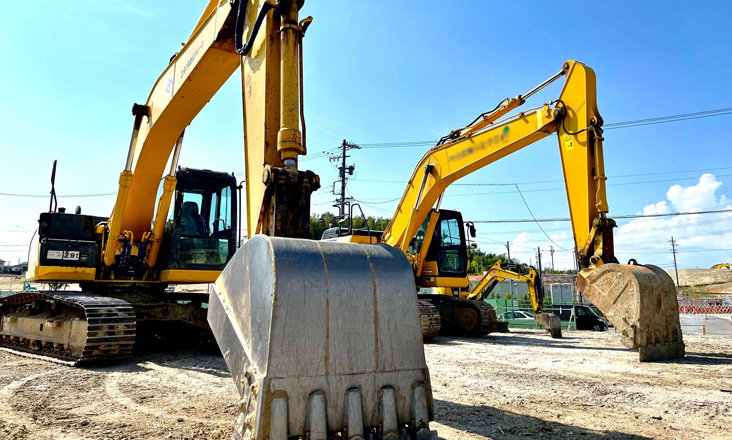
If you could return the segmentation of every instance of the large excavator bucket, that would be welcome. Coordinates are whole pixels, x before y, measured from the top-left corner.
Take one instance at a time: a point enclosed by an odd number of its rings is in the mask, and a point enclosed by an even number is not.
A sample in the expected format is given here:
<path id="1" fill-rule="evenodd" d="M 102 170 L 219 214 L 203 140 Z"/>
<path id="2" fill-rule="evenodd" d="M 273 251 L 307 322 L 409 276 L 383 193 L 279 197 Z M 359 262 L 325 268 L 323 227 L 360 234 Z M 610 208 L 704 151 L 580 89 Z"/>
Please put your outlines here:
<path id="1" fill-rule="evenodd" d="M 279 440 L 293 437 L 314 439 L 413 438 L 424 439 L 433 438 L 428 423 L 433 417 L 432 391 L 424 354 L 414 276 L 408 260 L 399 250 L 385 245 L 368 245 L 270 237 L 258 235 L 246 242 L 236 253 L 210 291 L 208 319 L 242 399 L 234 438 Z"/>
<path id="2" fill-rule="evenodd" d="M 621 333 L 621 341 L 626 347 L 639 351 L 640 362 L 680 358 L 684 357 L 685 351 L 680 324 L 676 289 L 672 279 L 664 270 L 652 265 L 636 265 L 604 264 L 591 271 L 582 271 L 577 279 L 579 291 L 587 297 L 602 311 Z"/>

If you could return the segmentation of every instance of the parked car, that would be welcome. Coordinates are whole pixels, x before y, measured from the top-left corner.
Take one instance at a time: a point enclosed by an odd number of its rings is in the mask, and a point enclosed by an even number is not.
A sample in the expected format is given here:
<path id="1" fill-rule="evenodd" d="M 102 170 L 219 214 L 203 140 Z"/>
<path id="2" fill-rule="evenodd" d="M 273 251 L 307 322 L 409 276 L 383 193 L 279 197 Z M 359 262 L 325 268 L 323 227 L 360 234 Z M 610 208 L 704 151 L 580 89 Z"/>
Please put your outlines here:
<path id="1" fill-rule="evenodd" d="M 609 321 L 597 315 L 589 306 L 581 305 L 573 305 L 569 304 L 565 305 L 561 304 L 554 304 L 551 309 L 553 313 L 559 316 L 562 321 L 569 321 L 573 311 L 577 330 L 583 330 L 606 331 L 609 326 Z"/>
<path id="2" fill-rule="evenodd" d="M 498 316 L 498 320 L 534 320 L 534 314 L 530 312 L 524 311 L 509 311 L 511 312 L 506 312 Z"/>

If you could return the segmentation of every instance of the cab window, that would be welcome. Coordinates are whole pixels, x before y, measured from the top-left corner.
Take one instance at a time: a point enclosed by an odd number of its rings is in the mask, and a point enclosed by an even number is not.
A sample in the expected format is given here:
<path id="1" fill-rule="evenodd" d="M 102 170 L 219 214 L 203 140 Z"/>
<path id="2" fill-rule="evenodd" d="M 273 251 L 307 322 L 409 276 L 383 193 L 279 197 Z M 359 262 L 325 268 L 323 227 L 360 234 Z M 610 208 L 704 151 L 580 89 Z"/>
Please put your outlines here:
<path id="1" fill-rule="evenodd" d="M 174 220 L 179 241 L 179 261 L 184 264 L 205 265 L 217 266 L 227 263 L 229 256 L 230 242 L 232 235 L 232 194 L 229 186 L 211 185 L 207 187 L 179 191 L 175 211 L 176 216 Z"/>
<path id="2" fill-rule="evenodd" d="M 428 227 L 429 221 L 430 216 L 427 217 L 418 230 L 411 242 L 408 248 L 408 252 L 413 255 L 415 255 L 419 253 L 421 249 L 424 242 L 426 232 Z"/>
<path id="3" fill-rule="evenodd" d="M 451 273 L 463 273 L 465 270 L 465 265 L 464 250 L 461 244 L 460 227 L 457 219 L 444 219 L 440 223 L 440 241 L 441 249 L 438 255 L 438 269 L 440 274 L 447 275 Z"/>
<path id="4" fill-rule="evenodd" d="M 441 244 L 444 246 L 453 246 L 461 244 L 460 235 L 460 230 L 459 225 L 457 219 L 449 219 L 441 222 Z"/>

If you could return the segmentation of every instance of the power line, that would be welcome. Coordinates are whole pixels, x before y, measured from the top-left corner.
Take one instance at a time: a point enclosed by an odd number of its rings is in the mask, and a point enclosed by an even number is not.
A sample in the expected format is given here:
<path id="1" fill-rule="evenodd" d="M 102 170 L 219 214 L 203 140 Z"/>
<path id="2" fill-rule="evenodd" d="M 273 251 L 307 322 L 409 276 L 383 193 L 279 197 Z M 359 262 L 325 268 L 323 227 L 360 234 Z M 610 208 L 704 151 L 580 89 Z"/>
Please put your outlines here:
<path id="1" fill-rule="evenodd" d="M 664 116 L 652 118 L 611 123 L 604 124 L 603 129 L 607 130 L 657 124 L 683 121 L 693 119 L 705 118 L 732 114 L 732 107 L 730 108 L 722 108 L 697 112 Z M 423 141 L 384 142 L 380 143 L 359 143 L 365 148 L 401 148 L 416 147 L 428 145 L 435 145 L 439 141 L 435 140 L 431 141 L 427 140 Z"/>
<path id="2" fill-rule="evenodd" d="M 727 209 L 692 212 L 669 213 L 663 214 L 645 214 L 629 215 L 613 216 L 613 219 L 624 219 L 647 218 L 665 217 L 674 216 L 696 215 L 722 213 L 727 213 L 732 212 L 732 208 Z M 568 218 L 550 218 L 548 219 L 516 219 L 494 220 L 474 220 L 473 223 L 484 223 L 488 224 L 499 223 L 516 223 L 549 222 L 566 222 L 571 220 Z"/>
<path id="3" fill-rule="evenodd" d="M 672 179 L 652 180 L 632 182 L 609 183 L 605 186 L 611 187 L 646 184 L 650 183 L 673 182 L 680 180 L 678 179 Z M 450 197 L 466 197 L 480 195 L 509 194 L 513 194 L 513 191 L 496 191 L 492 192 L 469 193 L 455 194 L 451 194 Z M 524 190 L 524 192 L 536 192 L 559 191 L 564 191 L 566 187 L 557 187 L 555 188 L 545 188 L 528 190 Z M 732 174 L 719 174 L 714 177 L 725 177 L 732 176 Z M 515 185 L 513 184 L 499 184 L 502 186 Z M 473 184 L 464 184 L 469 185 L 473 186 Z M 498 184 L 493 186 L 499 186 Z"/>
<path id="4" fill-rule="evenodd" d="M 657 175 L 678 174 L 696 172 L 707 172 L 725 170 L 730 170 L 732 167 L 718 167 L 714 168 L 694 169 L 683 170 L 664 171 L 649 173 L 618 175 L 612 175 L 608 176 L 609 180 L 632 177 L 637 177 Z M 513 186 L 515 183 L 523 186 L 551 183 L 561 183 L 565 181 L 559 178 L 554 180 L 531 181 L 525 182 L 501 183 L 454 183 L 449 186 L 471 186 L 475 187 L 492 186 Z M 396 180 L 370 179 L 359 179 L 360 182 L 387 183 L 395 183 L 406 184 L 408 181 Z M 644 181 L 640 182 L 621 183 L 624 185 L 630 184 L 655 183 L 660 181 Z M 560 190 L 565 188 L 552 188 L 550 189 L 543 189 L 539 191 Z M 729 176 L 729 174 L 717 175 L 715 177 Z M 525 192 L 538 190 L 524 190 Z M 670 181 L 674 181 L 678 179 L 671 179 Z"/>
<path id="5" fill-rule="evenodd" d="M 604 124 L 604 129 L 608 130 L 683 121 L 687 120 L 720 116 L 732 114 L 732 107 L 702 111 L 635 120 Z M 435 145 L 438 141 L 430 140 L 417 141 L 388 142 L 376 143 L 360 143 L 364 149 L 387 148 L 408 148 Z M 64 195 L 68 198 L 80 198 L 113 196 L 117 192 L 108 193 L 80 194 Z M 340 148 L 333 148 L 322 152 L 303 157 L 301 162 L 327 157 L 329 152 L 335 151 Z M 49 195 L 5 193 L 0 193 L 0 196 L 17 197 L 47 197 Z M 657 173 L 647 173 L 636 175 L 617 176 L 614 178 L 661 174 L 671 174 L 677 172 L 661 172 Z M 453 184 L 453 185 L 476 186 L 503 186 L 511 184 Z M 528 184 L 558 182 L 556 181 L 531 182 L 521 184 Z M 663 181 L 653 181 L 651 182 L 635 182 L 626 184 L 654 183 Z M 402 183 L 401 181 L 383 181 L 381 182 Z M 545 191 L 556 190 L 564 188 L 555 188 L 553 189 L 545 189 Z M 730 167 L 717 168 L 720 169 L 729 169 Z M 689 172 L 705 170 L 689 170 Z"/>
<path id="6" fill-rule="evenodd" d="M 69 198 L 99 197 L 117 195 L 114 191 L 109 193 L 82 194 L 63 195 L 62 197 Z M 41 198 L 46 198 L 50 195 L 30 194 L 26 194 L 4 193 L 0 193 L 0 196 L 18 197 Z"/>
<path id="7" fill-rule="evenodd" d="M 359 144 L 365 149 L 392 148 L 409 148 L 414 147 L 433 146 L 438 142 L 431 140 L 426 140 L 424 141 L 415 141 L 395 142 L 373 143 L 367 143 Z"/>
<path id="8" fill-rule="evenodd" d="M 610 180 L 614 179 L 657 175 L 678 174 L 696 172 L 708 172 L 732 169 L 732 167 L 717 167 L 715 168 L 695 169 L 668 171 L 664 171 L 649 173 L 632 174 L 609 176 Z M 561 179 L 550 180 L 506 183 L 454 183 L 449 186 L 453 187 L 458 186 L 483 187 L 498 187 L 518 185 L 532 185 L 552 183 L 560 183 L 565 182 Z M 630 182 L 610 183 L 607 186 L 620 186 L 677 181 L 679 179 L 666 179 L 662 180 L 657 180 Z M 71 198 L 103 197 L 117 195 L 116 191 L 115 192 L 80 194 L 62 195 L 62 197 Z M 33 194 L 7 193 L 1 192 L 0 196 L 17 197 L 41 198 L 50 197 L 46 194 Z M 450 196 L 457 197 L 482 195 L 505 194 L 513 194 L 513 191 L 499 191 L 495 192 L 487 192 L 456 194 Z M 385 183 L 393 183 L 406 184 L 408 181 L 398 180 L 368 179 L 358 179 L 359 182 Z M 545 188 L 524 190 L 523 192 L 540 192 L 566 190 L 563 186 L 554 188 Z M 316 154 L 323 157 L 328 157 L 328 153 L 341 148 L 333 148 Z M 725 177 L 732 176 L 732 174 L 719 174 L 714 177 Z M 312 156 L 307 156 L 300 161 L 308 160 Z M 236 175 L 243 174 L 243 171 L 235 174 Z"/>
<path id="9" fill-rule="evenodd" d="M 612 129 L 633 127 L 647 125 L 651 125 L 703 118 L 726 115 L 732 113 L 732 108 L 720 108 L 722 109 L 717 109 L 691 113 L 673 115 L 637 120 L 605 124 L 603 128 L 607 130 Z"/>
<path id="10" fill-rule="evenodd" d="M 652 228 L 637 231 L 623 232 L 621 236 L 643 234 L 650 232 L 673 229 L 683 228 L 687 228 L 691 226 L 697 226 L 729 221 L 732 217 L 731 215 L 711 220 L 700 221 L 690 224 L 667 225 L 662 227 Z M 503 236 L 513 234 L 519 234 L 525 232 L 531 233 L 536 231 L 527 231 L 525 228 L 520 230 L 515 230 L 492 232 L 481 232 L 481 235 Z M 571 233 L 571 229 L 566 227 L 561 228 L 545 229 L 548 232 L 562 232 Z M 620 232 L 616 235 L 620 236 Z"/>
<path id="11" fill-rule="evenodd" d="M 727 252 L 732 251 L 732 249 L 720 249 L 708 248 L 706 249 L 695 250 L 683 251 L 677 251 L 677 254 L 695 253 L 710 252 Z M 655 255 L 662 254 L 667 255 L 668 251 L 644 252 L 638 252 L 630 250 L 631 251 L 620 251 L 616 250 L 615 254 L 634 254 L 651 255 Z"/>
<path id="12" fill-rule="evenodd" d="M 527 209 L 539 228 L 540 228 L 543 234 L 555 245 L 559 248 L 563 250 L 567 250 L 566 249 L 560 246 L 555 242 L 552 239 L 544 230 L 540 224 L 540 223 L 536 221 L 536 218 L 531 210 L 522 193 L 518 185 L 515 185 L 515 187 L 521 197 L 522 200 L 527 208 Z"/>
<path id="13" fill-rule="evenodd" d="M 538 184 L 541 183 L 564 182 L 561 180 L 555 180 L 551 181 L 541 181 L 518 183 L 469 183 L 461 184 L 455 183 L 449 186 L 513 186 L 517 184 L 524 185 Z M 671 179 L 651 180 L 632 182 L 608 183 L 606 186 L 610 187 L 636 185 L 652 183 L 672 182 L 676 182 L 680 179 Z M 514 191 L 489 191 L 487 192 L 478 192 L 470 193 L 450 194 L 449 197 L 470 197 L 486 195 L 514 194 Z M 552 188 L 543 188 L 523 190 L 524 193 L 535 192 L 566 191 L 566 187 L 554 187 Z M 361 179 L 359 181 L 366 182 L 393 183 L 405 183 L 401 181 L 373 180 Z M 727 177 L 732 176 L 732 173 L 728 174 L 720 174 L 714 176 L 716 177 Z M 723 169 L 732 169 L 732 167 L 728 168 L 726 167 Z M 711 171 L 709 170 L 698 170 L 701 171 Z M 399 201 L 399 198 L 394 199 Z"/>
<path id="14" fill-rule="evenodd" d="M 381 204 L 391 203 L 393 202 L 401 199 L 401 197 L 396 197 L 398 198 L 395 198 L 383 201 L 375 202 L 377 201 L 365 201 L 360 199 L 356 199 L 356 201 L 366 204 L 372 204 L 370 205 Z"/>

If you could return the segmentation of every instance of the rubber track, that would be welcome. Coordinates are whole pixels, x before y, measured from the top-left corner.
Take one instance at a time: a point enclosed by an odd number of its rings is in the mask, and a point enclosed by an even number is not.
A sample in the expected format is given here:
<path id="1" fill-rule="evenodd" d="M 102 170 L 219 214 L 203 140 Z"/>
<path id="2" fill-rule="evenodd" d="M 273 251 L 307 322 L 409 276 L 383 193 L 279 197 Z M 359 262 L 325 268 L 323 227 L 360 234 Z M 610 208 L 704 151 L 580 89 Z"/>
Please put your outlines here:
<path id="1" fill-rule="evenodd" d="M 482 336 L 486 335 L 495 330 L 497 323 L 497 315 L 494 308 L 489 304 L 482 301 L 476 301 L 468 300 L 473 302 L 478 309 L 481 315 L 481 327 L 479 332 L 476 336 Z"/>
<path id="2" fill-rule="evenodd" d="M 477 311 L 480 315 L 481 322 L 478 330 L 469 331 L 465 328 L 461 329 L 461 336 L 474 337 L 484 336 L 495 330 L 497 326 L 497 316 L 493 307 L 489 304 L 483 301 L 479 301 L 445 295 L 423 295 L 421 301 L 431 302 L 432 301 L 455 304 L 459 308 L 471 308 Z M 433 303 L 432 305 L 439 310 Z"/>
<path id="3" fill-rule="evenodd" d="M 419 300 L 419 309 L 421 321 L 421 326 L 423 341 L 429 341 L 438 335 L 441 327 L 441 322 L 439 312 L 429 301 Z"/>
<path id="4" fill-rule="evenodd" d="M 136 320 L 134 311 L 131 305 L 125 301 L 119 299 L 78 292 L 35 291 L 17 293 L 0 298 L 0 315 L 9 315 L 34 301 L 52 301 L 70 308 L 83 310 L 88 325 L 86 344 L 81 354 L 77 354 L 50 348 L 33 348 L 27 343 L 6 341 L 0 337 L 0 346 L 15 351 L 27 352 L 40 357 L 68 365 L 92 364 L 125 358 L 130 355 L 136 335 Z"/>

